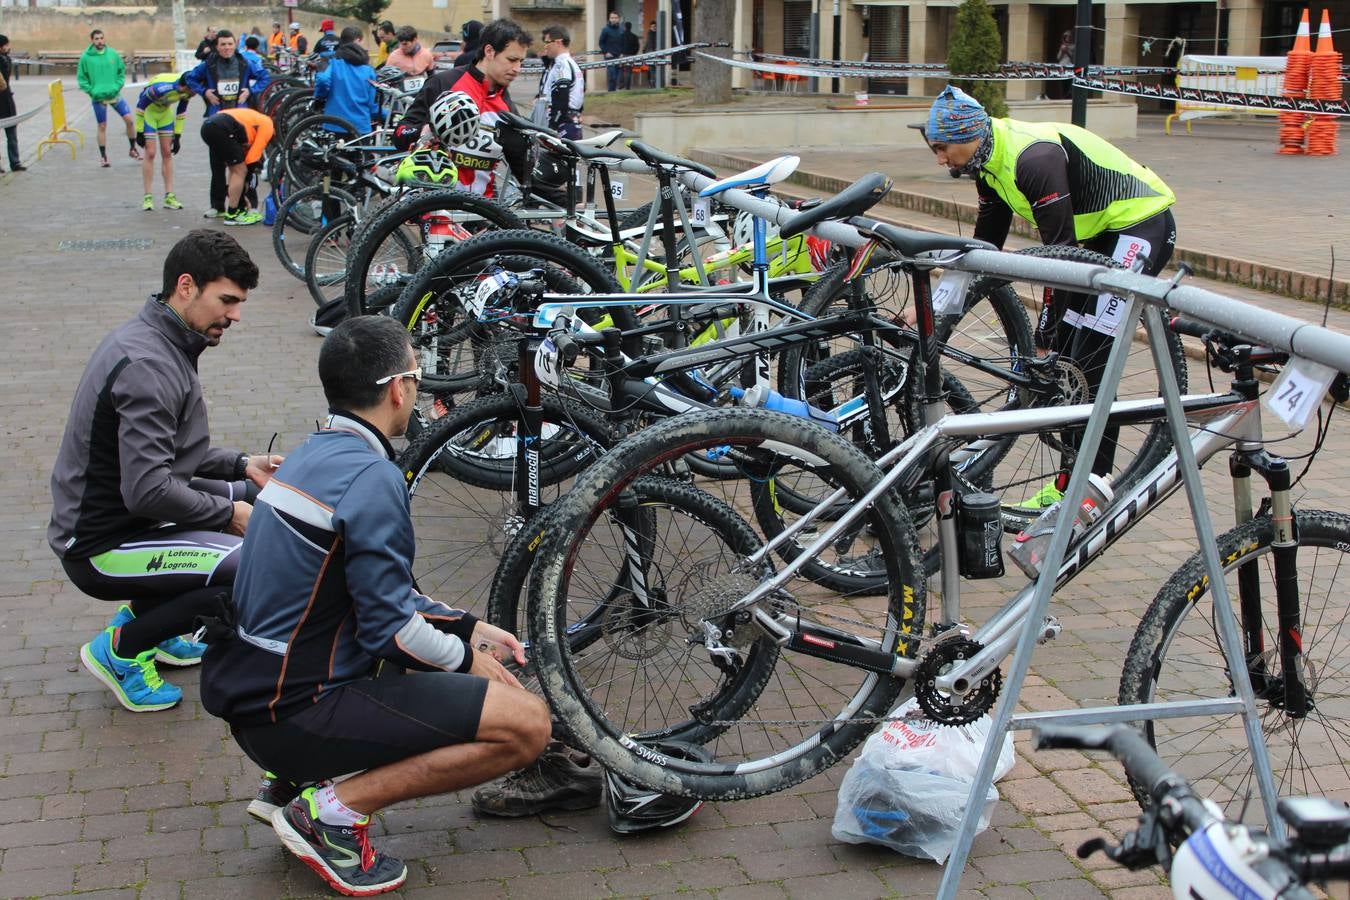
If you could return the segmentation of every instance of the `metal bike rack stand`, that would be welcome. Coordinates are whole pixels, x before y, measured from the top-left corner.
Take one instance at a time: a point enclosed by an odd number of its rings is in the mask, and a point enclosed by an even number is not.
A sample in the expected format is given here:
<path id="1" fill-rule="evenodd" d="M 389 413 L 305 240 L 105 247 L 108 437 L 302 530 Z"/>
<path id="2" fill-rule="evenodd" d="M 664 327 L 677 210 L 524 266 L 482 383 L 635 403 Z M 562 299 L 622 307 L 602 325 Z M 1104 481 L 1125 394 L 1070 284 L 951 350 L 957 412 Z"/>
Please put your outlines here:
<path id="1" fill-rule="evenodd" d="M 946 863 L 938 897 L 947 900 L 955 896 L 978 825 L 984 798 L 993 782 L 993 774 L 1003 733 L 1043 723 L 1078 724 L 1131 721 L 1153 718 L 1241 713 L 1269 827 L 1280 837 L 1284 829 L 1275 809 L 1277 794 L 1237 626 L 1204 497 L 1200 471 L 1191 445 L 1178 384 L 1167 355 L 1163 322 L 1159 309 L 1151 304 L 1144 309 L 1145 328 L 1159 376 L 1170 433 L 1178 454 L 1178 465 L 1210 583 L 1211 599 L 1220 633 L 1219 639 L 1237 696 L 1202 701 L 1050 711 L 1013 716 L 1036 643 L 1036 628 L 1024 627 L 1008 671 L 962 820 L 956 844 Z M 1087 479 L 1117 391 L 1139 315 L 1140 301 L 1133 294 L 1126 296 L 1127 305 L 1062 503 L 1067 510 L 1076 510 L 1086 494 Z M 1039 623 L 1044 617 L 1070 540 L 1075 516 L 1063 514 L 1056 523 L 1047 557 L 1037 581 L 1027 623 Z"/>
<path id="2" fill-rule="evenodd" d="M 1251 306 L 1213 292 L 1123 270 L 1072 262 L 1037 259 L 1003 252 L 976 250 L 948 262 L 949 268 L 1038 280 L 1045 284 L 1071 290 L 1114 293 L 1125 298 L 1126 306 L 1062 504 L 1075 511 L 1084 499 L 1091 463 L 1102 440 L 1143 304 L 1143 320 L 1160 380 L 1169 429 L 1178 457 L 1178 467 L 1208 575 L 1220 642 L 1237 697 L 1041 712 L 1013 715 L 1036 644 L 1036 627 L 1023 628 L 994 715 L 993 725 L 967 802 L 956 845 L 946 863 L 938 898 L 954 898 L 978 825 L 980 809 L 992 782 L 1001 734 L 1040 723 L 1085 724 L 1241 713 L 1269 829 L 1278 837 L 1284 836 L 1283 822 L 1276 813 L 1277 793 L 1235 618 L 1228 592 L 1176 378 L 1166 351 L 1163 306 L 1248 339 L 1344 371 L 1350 368 L 1350 337 L 1293 317 Z M 1042 622 L 1070 541 L 1075 515 L 1060 516 L 1034 591 L 1028 623 Z M 732 189 L 722 200 L 783 226 L 799 215 L 776 203 Z M 852 227 L 840 222 L 824 222 L 812 229 L 816 234 L 845 246 L 858 247 L 866 239 Z M 686 172 L 679 180 L 696 190 L 713 182 L 704 176 Z"/>

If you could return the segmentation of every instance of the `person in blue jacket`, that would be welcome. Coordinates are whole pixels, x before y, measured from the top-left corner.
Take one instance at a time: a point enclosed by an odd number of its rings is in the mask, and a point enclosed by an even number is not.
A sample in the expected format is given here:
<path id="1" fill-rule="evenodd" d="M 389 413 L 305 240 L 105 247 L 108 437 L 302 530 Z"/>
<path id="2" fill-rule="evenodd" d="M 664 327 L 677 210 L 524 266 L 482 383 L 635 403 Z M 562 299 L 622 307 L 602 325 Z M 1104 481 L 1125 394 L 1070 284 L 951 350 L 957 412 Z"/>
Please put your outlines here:
<path id="1" fill-rule="evenodd" d="M 196 93 L 201 94 L 207 104 L 207 117 L 222 110 L 246 106 L 249 97 L 262 92 L 270 82 L 270 77 L 264 68 L 237 52 L 236 38 L 231 31 L 218 30 L 215 51 L 185 75 L 187 84 Z"/>
<path id="2" fill-rule="evenodd" d="M 345 119 L 360 133 L 367 131 L 379 113 L 376 92 L 373 83 L 375 73 L 369 62 L 369 55 L 362 45 L 362 30 L 349 25 L 341 32 L 339 44 L 329 65 L 315 76 L 314 97 L 325 101 L 324 111 L 328 115 Z M 326 130 L 341 131 L 337 125 L 325 125 Z"/>

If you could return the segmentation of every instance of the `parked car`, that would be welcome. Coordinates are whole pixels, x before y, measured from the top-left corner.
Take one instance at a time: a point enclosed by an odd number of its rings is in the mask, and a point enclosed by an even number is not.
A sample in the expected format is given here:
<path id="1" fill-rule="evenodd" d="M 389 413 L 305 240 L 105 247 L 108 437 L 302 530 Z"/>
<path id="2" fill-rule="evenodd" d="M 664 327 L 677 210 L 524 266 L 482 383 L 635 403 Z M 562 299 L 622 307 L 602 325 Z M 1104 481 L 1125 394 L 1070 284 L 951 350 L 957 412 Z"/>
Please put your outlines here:
<path id="1" fill-rule="evenodd" d="M 451 68 L 462 51 L 463 41 L 458 39 L 444 39 L 436 42 L 431 49 L 436 62 L 436 68 Z"/>

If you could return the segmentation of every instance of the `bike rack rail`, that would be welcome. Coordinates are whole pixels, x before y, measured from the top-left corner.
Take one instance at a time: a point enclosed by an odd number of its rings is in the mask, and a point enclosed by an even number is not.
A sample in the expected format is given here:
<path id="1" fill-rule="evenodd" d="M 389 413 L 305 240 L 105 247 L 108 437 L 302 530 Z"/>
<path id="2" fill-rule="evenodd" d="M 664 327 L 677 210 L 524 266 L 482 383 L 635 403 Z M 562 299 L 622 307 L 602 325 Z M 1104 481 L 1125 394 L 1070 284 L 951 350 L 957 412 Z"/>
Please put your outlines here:
<path id="1" fill-rule="evenodd" d="M 938 898 L 954 898 L 976 833 L 983 799 L 992 783 L 1001 734 L 1046 723 L 1078 725 L 1241 712 L 1268 823 L 1276 837 L 1283 837 L 1283 824 L 1275 809 L 1278 796 L 1245 663 L 1237 622 L 1231 605 L 1175 376 L 1167 362 L 1161 309 L 1166 306 L 1189 318 L 1339 371 L 1350 371 L 1350 336 L 1283 314 L 1260 309 L 1215 292 L 1123 270 L 1059 260 L 1049 260 L 996 251 L 975 250 L 943 263 L 948 268 L 1029 280 L 1059 288 L 1096 293 L 1110 292 L 1126 299 L 1126 307 L 1087 426 L 1079 456 L 1062 501 L 1073 510 L 1084 500 L 1092 460 L 1104 433 L 1111 404 L 1115 401 L 1129 346 L 1142 315 L 1160 380 L 1170 434 L 1178 454 L 1178 467 L 1208 575 L 1220 633 L 1220 642 L 1236 691 L 1236 697 L 1013 714 L 1036 646 L 1037 628 L 1025 627 L 1020 635 L 993 718 L 993 726 L 969 794 L 956 845 L 946 863 Z M 1070 540 L 1074 516 L 1060 517 L 1034 590 L 1028 622 L 1040 623 L 1044 618 Z M 735 189 L 722 193 L 721 201 L 783 226 L 801 213 Z M 817 235 L 848 247 L 858 247 L 867 240 L 853 227 L 841 222 L 824 222 L 812 229 Z M 678 176 L 683 185 L 697 191 L 713 181 L 692 171 Z M 649 171 L 645 163 L 623 160 L 616 168 L 635 173 Z"/>

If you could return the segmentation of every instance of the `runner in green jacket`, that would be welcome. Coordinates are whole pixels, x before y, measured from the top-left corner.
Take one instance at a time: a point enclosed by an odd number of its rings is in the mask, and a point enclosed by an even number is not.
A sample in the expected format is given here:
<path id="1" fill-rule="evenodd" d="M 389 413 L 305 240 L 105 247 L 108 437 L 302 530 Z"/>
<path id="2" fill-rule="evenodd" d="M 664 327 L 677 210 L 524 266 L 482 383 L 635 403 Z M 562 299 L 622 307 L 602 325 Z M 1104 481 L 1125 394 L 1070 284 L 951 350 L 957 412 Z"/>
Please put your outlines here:
<path id="1" fill-rule="evenodd" d="M 98 143 L 102 167 L 109 167 L 106 148 L 107 104 L 112 104 L 125 123 L 129 145 L 129 156 L 139 161 L 140 155 L 135 140 L 136 135 L 134 118 L 126 101 L 119 96 L 125 84 L 125 66 L 119 53 L 108 47 L 102 30 L 96 29 L 90 32 L 91 45 L 82 54 L 77 67 L 77 84 L 90 97 L 98 127 Z"/>

